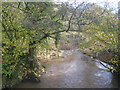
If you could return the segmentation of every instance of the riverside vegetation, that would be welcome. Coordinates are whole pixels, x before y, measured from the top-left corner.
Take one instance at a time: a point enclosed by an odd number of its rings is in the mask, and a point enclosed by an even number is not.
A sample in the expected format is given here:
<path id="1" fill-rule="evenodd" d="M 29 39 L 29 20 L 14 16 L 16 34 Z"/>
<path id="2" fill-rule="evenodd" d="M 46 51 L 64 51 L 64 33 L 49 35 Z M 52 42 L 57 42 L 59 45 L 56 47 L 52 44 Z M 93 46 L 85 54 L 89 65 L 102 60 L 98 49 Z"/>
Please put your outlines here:
<path id="1" fill-rule="evenodd" d="M 119 21 L 118 16 L 117 17 L 118 12 L 113 12 L 112 9 L 106 6 L 102 7 L 96 4 L 88 3 L 84 2 L 80 3 L 73 2 L 75 3 L 61 3 L 57 4 L 53 2 L 2 2 L 2 76 L 3 88 L 10 87 L 12 87 L 22 81 L 22 80 L 27 79 L 34 81 L 39 81 L 39 77 L 41 76 L 44 71 L 44 67 L 43 64 L 40 59 L 45 58 L 48 54 L 54 50 L 52 49 L 56 50 L 55 55 L 59 50 L 64 49 L 66 49 L 66 47 L 69 49 L 78 48 L 82 50 L 82 52 L 86 53 L 91 56 L 106 62 L 112 65 L 114 69 L 112 69 L 115 73 L 119 73 L 120 69 L 119 65 L 120 61 L 119 41 L 118 37 L 120 37 L 118 25 Z M 110 54 L 109 58 L 104 57 L 104 53 L 108 53 Z M 41 58 L 37 57 L 38 53 Z"/>

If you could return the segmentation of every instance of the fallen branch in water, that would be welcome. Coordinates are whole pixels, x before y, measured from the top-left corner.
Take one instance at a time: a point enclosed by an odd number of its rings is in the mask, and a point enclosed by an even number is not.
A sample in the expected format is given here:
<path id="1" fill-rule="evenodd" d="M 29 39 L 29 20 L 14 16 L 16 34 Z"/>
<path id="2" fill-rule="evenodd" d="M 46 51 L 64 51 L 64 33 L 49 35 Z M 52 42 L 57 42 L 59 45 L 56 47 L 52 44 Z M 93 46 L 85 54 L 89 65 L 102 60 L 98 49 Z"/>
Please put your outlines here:
<path id="1" fill-rule="evenodd" d="M 99 62 L 102 66 L 103 64 L 103 66 L 111 71 L 113 70 L 107 65 L 104 65 L 100 60 Z"/>
<path id="2" fill-rule="evenodd" d="M 104 64 L 98 59 L 96 60 L 95 61 L 99 63 L 106 68 L 111 72 L 113 71 L 113 69 L 109 67 L 109 66 Z"/>

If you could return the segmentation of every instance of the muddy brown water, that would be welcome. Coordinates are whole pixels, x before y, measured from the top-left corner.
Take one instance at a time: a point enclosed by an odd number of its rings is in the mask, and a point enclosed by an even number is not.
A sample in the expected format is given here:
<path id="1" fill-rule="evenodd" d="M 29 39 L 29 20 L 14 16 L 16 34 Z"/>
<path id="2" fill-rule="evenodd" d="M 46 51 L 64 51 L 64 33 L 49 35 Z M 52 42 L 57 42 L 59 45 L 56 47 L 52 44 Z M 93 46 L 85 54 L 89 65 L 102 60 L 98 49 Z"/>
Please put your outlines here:
<path id="1" fill-rule="evenodd" d="M 118 88 L 118 82 L 117 77 L 112 74 L 111 72 L 106 71 L 102 70 L 105 68 L 103 66 L 96 62 L 94 60 L 87 56 L 83 54 L 78 51 L 75 51 L 71 53 L 73 54 L 68 55 L 64 60 L 65 61 L 59 62 L 53 62 L 47 66 L 46 71 L 46 73 L 42 76 L 40 80 L 41 80 L 40 83 L 27 82 L 22 82 L 16 87 L 21 88 Z"/>

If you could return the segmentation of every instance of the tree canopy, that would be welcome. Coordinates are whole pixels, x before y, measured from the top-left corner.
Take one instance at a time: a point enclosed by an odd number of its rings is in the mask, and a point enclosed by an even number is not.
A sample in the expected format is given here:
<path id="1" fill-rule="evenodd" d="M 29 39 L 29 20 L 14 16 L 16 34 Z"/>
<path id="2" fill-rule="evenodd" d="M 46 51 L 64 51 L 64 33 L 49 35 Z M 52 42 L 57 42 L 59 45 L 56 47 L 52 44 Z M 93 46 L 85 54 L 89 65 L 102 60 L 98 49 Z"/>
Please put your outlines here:
<path id="1" fill-rule="evenodd" d="M 63 35 L 62 32 L 68 33 L 69 32 L 75 32 L 78 34 L 78 38 L 80 38 L 85 41 L 81 43 L 80 42 L 78 47 L 84 50 L 91 48 L 93 48 L 91 52 L 96 53 L 102 50 L 110 50 L 115 53 L 115 55 L 113 59 L 112 57 L 112 62 L 115 67 L 115 71 L 119 71 L 118 64 L 120 59 L 119 54 L 120 54 L 118 50 L 118 18 L 116 13 L 114 13 L 110 10 L 95 4 L 87 3 L 83 2 L 79 4 L 76 5 L 75 3 L 71 4 L 68 3 L 56 4 L 53 2 L 3 2 L 2 5 L 2 62 L 3 60 L 2 64 L 3 70 L 2 68 L 3 82 L 3 87 L 11 87 L 25 78 L 38 78 L 36 77 L 42 74 L 42 70 L 43 68 L 41 63 L 38 63 L 38 59 L 36 59 L 36 50 L 39 46 L 41 51 L 45 49 L 45 50 L 49 50 L 51 45 L 49 42 L 52 40 L 58 49 L 58 45 L 61 37 Z M 37 70 L 40 69 L 41 71 Z"/>

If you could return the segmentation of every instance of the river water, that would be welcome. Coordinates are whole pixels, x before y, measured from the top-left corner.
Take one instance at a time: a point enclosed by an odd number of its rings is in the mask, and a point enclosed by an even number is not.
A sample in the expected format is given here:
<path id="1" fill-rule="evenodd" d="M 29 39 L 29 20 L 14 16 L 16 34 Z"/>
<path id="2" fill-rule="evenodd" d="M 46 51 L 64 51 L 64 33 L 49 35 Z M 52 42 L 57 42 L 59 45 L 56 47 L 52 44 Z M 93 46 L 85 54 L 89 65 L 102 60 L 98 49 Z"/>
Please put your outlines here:
<path id="1" fill-rule="evenodd" d="M 46 73 L 42 76 L 40 80 L 41 80 L 40 83 L 26 82 L 22 82 L 16 87 L 21 88 L 118 88 L 118 82 L 117 77 L 112 74 L 111 72 L 106 71 L 102 70 L 105 68 L 97 62 L 94 61 L 94 60 L 78 51 L 75 51 L 71 53 L 73 54 L 68 55 L 64 60 L 65 61 L 59 62 L 53 62 L 47 66 L 46 71 Z"/>

